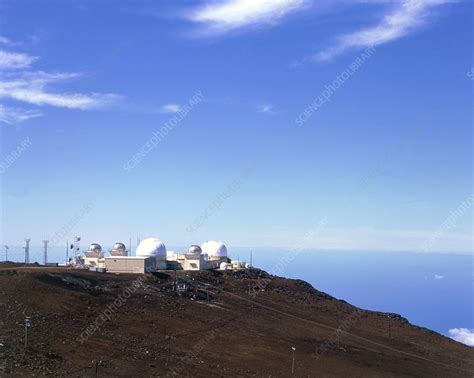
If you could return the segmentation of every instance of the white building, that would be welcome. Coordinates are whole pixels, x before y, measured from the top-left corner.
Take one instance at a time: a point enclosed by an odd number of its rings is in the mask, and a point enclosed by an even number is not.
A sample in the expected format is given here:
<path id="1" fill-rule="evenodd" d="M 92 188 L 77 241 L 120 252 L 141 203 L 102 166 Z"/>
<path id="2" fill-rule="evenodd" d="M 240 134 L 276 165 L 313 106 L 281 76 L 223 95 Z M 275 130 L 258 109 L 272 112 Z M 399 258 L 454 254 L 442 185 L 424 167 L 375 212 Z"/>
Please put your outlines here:
<path id="1" fill-rule="evenodd" d="M 102 248 L 99 244 L 95 243 L 91 243 L 88 250 L 84 254 L 84 265 L 91 267 L 102 267 L 104 262 L 104 254 Z"/>
<path id="2" fill-rule="evenodd" d="M 207 241 L 201 245 L 191 245 L 186 253 L 177 253 L 173 251 L 168 251 L 165 245 L 160 239 L 154 238 L 148 238 L 141 241 L 136 250 L 136 256 L 128 256 L 128 251 L 123 243 L 117 242 L 110 251 L 110 256 L 104 258 L 104 254 L 100 245 L 96 243 L 91 244 L 88 251 L 84 253 L 84 265 L 94 268 L 105 268 L 108 272 L 125 273 L 143 273 L 161 270 L 203 270 L 218 269 L 222 270 L 231 269 L 242 269 L 249 266 L 243 261 L 230 261 L 226 247 L 221 241 Z"/>
<path id="3" fill-rule="evenodd" d="M 136 250 L 136 256 L 145 257 L 154 257 L 156 264 L 156 270 L 167 270 L 167 251 L 166 247 L 162 241 L 156 238 L 148 238 L 141 241 Z"/>
<path id="4" fill-rule="evenodd" d="M 105 262 L 106 270 L 111 273 L 147 273 L 156 271 L 156 261 L 154 257 L 150 256 L 109 256 L 105 258 Z"/>
<path id="5" fill-rule="evenodd" d="M 187 253 L 168 253 L 167 257 L 168 269 L 197 270 L 201 270 L 218 269 L 223 262 L 227 263 L 227 248 L 222 242 L 212 241 L 207 241 L 200 246 L 196 245 L 191 245 Z"/>

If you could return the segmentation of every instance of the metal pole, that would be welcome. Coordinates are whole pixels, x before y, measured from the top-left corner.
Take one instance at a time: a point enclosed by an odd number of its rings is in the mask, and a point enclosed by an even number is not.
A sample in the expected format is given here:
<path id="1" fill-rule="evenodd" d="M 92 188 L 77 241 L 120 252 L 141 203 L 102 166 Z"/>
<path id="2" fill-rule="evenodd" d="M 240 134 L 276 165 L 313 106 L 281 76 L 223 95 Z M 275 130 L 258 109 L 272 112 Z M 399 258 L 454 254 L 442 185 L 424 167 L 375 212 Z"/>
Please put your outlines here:
<path id="1" fill-rule="evenodd" d="M 47 256 L 48 250 L 48 246 L 49 240 L 43 240 L 44 246 L 44 265 L 46 265 L 48 260 Z"/>
<path id="2" fill-rule="evenodd" d="M 29 262 L 29 244 L 31 240 L 32 239 L 25 239 L 26 244 L 25 251 L 25 264 L 28 264 Z"/>
<path id="3" fill-rule="evenodd" d="M 66 246 L 66 265 L 68 262 L 68 257 L 69 243 L 67 239 Z"/>
<path id="4" fill-rule="evenodd" d="M 28 319 L 25 319 L 25 350 L 27 349 L 28 341 Z"/>
<path id="5" fill-rule="evenodd" d="M 8 254 L 9 246 L 5 245 L 5 261 L 8 261 Z"/>
<path id="6" fill-rule="evenodd" d="M 292 347 L 292 375 L 294 375 L 295 359 L 295 352 L 296 348 L 294 347 Z"/>

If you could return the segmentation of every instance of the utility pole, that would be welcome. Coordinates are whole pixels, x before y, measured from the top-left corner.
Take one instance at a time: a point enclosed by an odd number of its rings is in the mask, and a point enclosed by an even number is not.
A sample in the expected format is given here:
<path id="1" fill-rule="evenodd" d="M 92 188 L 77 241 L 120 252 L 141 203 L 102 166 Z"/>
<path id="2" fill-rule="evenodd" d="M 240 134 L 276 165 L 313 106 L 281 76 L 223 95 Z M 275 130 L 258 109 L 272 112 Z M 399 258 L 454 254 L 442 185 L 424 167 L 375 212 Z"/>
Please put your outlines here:
<path id="1" fill-rule="evenodd" d="M 24 248 L 25 250 L 25 264 L 28 264 L 29 262 L 29 246 L 31 239 L 25 239 L 26 245 Z"/>
<path id="2" fill-rule="evenodd" d="M 98 378 L 99 374 L 98 376 L 99 365 L 103 362 L 100 360 L 101 361 L 96 360 L 95 363 L 95 377 Z"/>
<path id="3" fill-rule="evenodd" d="M 5 261 L 8 261 L 8 254 L 9 246 L 7 245 L 4 246 L 5 250 Z"/>
<path id="4" fill-rule="evenodd" d="M 292 365 L 291 374 L 294 375 L 295 359 L 295 351 L 296 349 L 293 345 L 292 347 Z"/>
<path id="5" fill-rule="evenodd" d="M 46 265 L 48 260 L 47 254 L 48 252 L 48 246 L 49 240 L 43 240 L 44 246 L 44 255 L 43 257 L 44 261 L 44 265 Z"/>

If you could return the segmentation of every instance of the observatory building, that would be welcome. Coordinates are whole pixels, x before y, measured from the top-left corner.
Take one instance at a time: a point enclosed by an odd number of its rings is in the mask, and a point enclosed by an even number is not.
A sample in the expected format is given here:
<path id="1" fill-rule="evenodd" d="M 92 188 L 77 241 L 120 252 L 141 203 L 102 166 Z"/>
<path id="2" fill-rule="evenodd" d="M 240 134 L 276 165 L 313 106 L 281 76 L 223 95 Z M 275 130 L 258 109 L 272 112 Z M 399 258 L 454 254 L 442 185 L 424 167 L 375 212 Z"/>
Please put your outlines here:
<path id="1" fill-rule="evenodd" d="M 88 266 L 97 267 L 103 267 L 104 261 L 104 254 L 102 248 L 99 244 L 95 243 L 91 243 L 88 250 L 84 254 L 84 264 Z"/>
<path id="2" fill-rule="evenodd" d="M 165 245 L 160 239 L 154 238 L 146 238 L 137 247 L 135 256 L 129 256 L 129 252 L 124 243 L 116 242 L 110 251 L 110 256 L 104 257 L 104 253 L 101 246 L 96 243 L 92 243 L 84 254 L 83 266 L 88 267 L 92 270 L 105 270 L 112 273 L 143 273 L 152 272 L 160 270 L 193 270 L 195 271 L 217 269 L 222 270 L 247 268 L 249 265 L 242 261 L 231 261 L 228 257 L 227 247 L 221 241 L 207 241 L 200 245 L 191 245 L 187 252 L 181 253 L 172 251 L 168 251 Z"/>
<path id="3" fill-rule="evenodd" d="M 166 247 L 161 240 L 154 238 L 149 238 L 142 241 L 138 246 L 136 252 L 136 256 L 129 256 L 126 254 L 118 255 L 113 255 L 111 250 L 111 256 L 105 258 L 105 265 L 107 271 L 115 273 L 143 273 L 152 272 L 158 270 L 167 270 L 167 265 L 166 260 L 167 252 Z M 117 243 L 114 247 L 116 253 L 121 249 L 115 247 L 121 247 L 118 245 L 123 243 Z"/>
<path id="4" fill-rule="evenodd" d="M 187 253 L 169 254 L 167 256 L 168 269 L 197 270 L 201 270 L 218 269 L 222 263 L 227 263 L 227 248 L 222 242 L 212 241 L 207 241 L 200 246 L 196 245 L 190 246 Z"/>

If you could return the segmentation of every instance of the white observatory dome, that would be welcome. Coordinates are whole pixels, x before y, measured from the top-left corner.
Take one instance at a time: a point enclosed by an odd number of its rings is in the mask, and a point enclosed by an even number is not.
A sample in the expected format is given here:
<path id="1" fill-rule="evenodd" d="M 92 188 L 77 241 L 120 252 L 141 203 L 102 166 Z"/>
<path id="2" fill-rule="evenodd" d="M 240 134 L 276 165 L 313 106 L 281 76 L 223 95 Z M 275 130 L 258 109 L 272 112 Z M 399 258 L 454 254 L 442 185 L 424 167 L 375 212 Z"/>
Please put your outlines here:
<path id="1" fill-rule="evenodd" d="M 125 247 L 124 243 L 118 242 L 116 243 L 115 243 L 112 249 L 115 250 L 126 250 L 126 245 Z"/>
<path id="2" fill-rule="evenodd" d="M 93 244 L 90 244 L 89 248 L 85 253 L 86 256 L 96 258 L 102 258 L 104 255 L 102 248 L 99 244 L 95 243 L 91 243 Z"/>
<path id="3" fill-rule="evenodd" d="M 227 270 L 228 268 L 228 264 L 226 262 L 222 262 L 219 267 L 220 270 Z"/>
<path id="4" fill-rule="evenodd" d="M 98 253 L 102 252 L 102 248 L 99 244 L 95 243 L 91 243 L 93 244 L 90 244 L 89 249 L 90 252 L 94 252 Z"/>
<path id="5" fill-rule="evenodd" d="M 153 256 L 157 258 L 166 259 L 167 251 L 166 247 L 162 241 L 156 238 L 148 238 L 141 241 L 136 250 L 136 256 L 144 256 L 146 257 Z"/>
<path id="6" fill-rule="evenodd" d="M 201 254 L 202 252 L 202 250 L 200 246 L 196 245 L 191 245 L 189 248 L 188 253 L 191 254 Z"/>
<path id="7" fill-rule="evenodd" d="M 201 245 L 201 248 L 203 252 L 208 254 L 210 258 L 217 257 L 227 257 L 227 249 L 225 245 L 221 242 L 215 241 L 207 241 Z"/>

